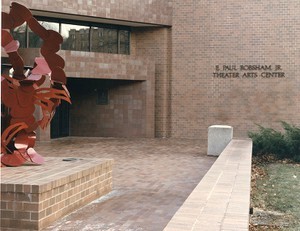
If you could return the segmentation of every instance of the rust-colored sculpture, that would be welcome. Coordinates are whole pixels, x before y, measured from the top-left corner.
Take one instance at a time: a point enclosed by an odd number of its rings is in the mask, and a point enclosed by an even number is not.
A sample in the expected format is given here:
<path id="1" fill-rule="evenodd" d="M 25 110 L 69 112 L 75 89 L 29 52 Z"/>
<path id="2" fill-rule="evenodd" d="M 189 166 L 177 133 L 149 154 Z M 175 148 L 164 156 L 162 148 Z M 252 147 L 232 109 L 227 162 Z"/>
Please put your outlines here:
<path id="1" fill-rule="evenodd" d="M 70 97 L 66 85 L 66 76 L 63 69 L 65 64 L 64 60 L 57 54 L 63 39 L 61 35 L 55 31 L 51 30 L 47 30 L 39 24 L 26 7 L 17 3 L 13 2 L 9 13 L 2 12 L 2 46 L 7 54 L 13 69 L 12 75 L 3 74 L 1 78 L 2 115 L 1 142 L 1 164 L 5 166 L 19 166 L 28 161 L 38 164 L 42 164 L 45 160 L 33 149 L 36 137 L 35 131 L 39 126 L 44 129 L 49 123 L 54 115 L 56 107 L 60 104 L 62 99 L 70 103 Z M 8 31 L 23 24 L 25 21 L 30 29 L 44 41 L 40 51 L 43 57 L 36 57 L 33 70 L 24 72 L 24 64 L 23 60 L 18 53 L 19 42 L 15 40 Z M 43 116 L 41 120 L 36 121 L 33 115 L 36 105 L 40 106 L 42 110 Z M 46 75 L 50 75 L 51 84 L 50 88 L 40 88 L 46 79 Z"/>

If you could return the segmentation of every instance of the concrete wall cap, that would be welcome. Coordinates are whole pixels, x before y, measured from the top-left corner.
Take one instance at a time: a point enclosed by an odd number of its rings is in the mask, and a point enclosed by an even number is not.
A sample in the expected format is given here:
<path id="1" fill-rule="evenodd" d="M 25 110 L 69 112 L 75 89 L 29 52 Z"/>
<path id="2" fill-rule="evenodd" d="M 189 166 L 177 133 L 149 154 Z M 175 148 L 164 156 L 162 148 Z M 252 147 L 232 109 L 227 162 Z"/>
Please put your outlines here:
<path id="1" fill-rule="evenodd" d="M 232 126 L 226 125 L 212 125 L 208 128 L 232 128 Z"/>

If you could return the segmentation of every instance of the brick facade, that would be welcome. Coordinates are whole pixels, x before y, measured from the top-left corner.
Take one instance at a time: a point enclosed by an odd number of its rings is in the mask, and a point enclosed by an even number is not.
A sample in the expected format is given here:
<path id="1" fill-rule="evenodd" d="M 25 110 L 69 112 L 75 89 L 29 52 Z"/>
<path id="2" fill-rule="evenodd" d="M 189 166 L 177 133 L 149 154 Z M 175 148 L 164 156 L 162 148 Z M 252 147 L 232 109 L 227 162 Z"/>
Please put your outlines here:
<path id="1" fill-rule="evenodd" d="M 161 1 L 155 0 L 125 1 L 107 0 L 101 1 L 97 4 L 87 0 L 69 1 L 47 1 L 23 0 L 19 2 L 36 11 L 44 10 L 62 13 L 104 18 L 130 22 L 147 23 L 153 27 L 132 27 L 131 34 L 130 56 L 77 52 L 62 52 L 66 57 L 68 77 L 85 78 L 116 79 L 116 78 L 141 81 L 135 83 L 137 87 L 131 94 L 139 99 L 140 89 L 151 89 L 143 94 L 149 101 L 143 105 L 144 110 L 139 113 L 145 119 L 136 135 L 140 136 L 173 137 L 203 139 L 207 138 L 207 128 L 214 124 L 226 124 L 234 127 L 234 136 L 247 136 L 247 131 L 255 129 L 255 123 L 276 128 L 281 125 L 277 122 L 281 120 L 300 125 L 300 83 L 299 72 L 300 68 L 299 37 L 300 5 L 298 0 L 290 0 L 266 2 L 262 1 L 222 1 L 169 0 Z M 3 0 L 2 10 L 8 12 L 10 1 Z M 116 99 L 124 97 L 117 91 L 113 95 Z M 121 125 L 117 123 L 112 126 L 116 128 Z M 128 87 L 119 90 L 126 92 Z M 94 119 L 93 125 L 97 123 L 98 119 Z M 93 135 L 104 135 L 97 132 Z"/>
<path id="2" fill-rule="evenodd" d="M 71 94 L 72 104 L 70 108 L 70 128 L 69 135 L 74 136 L 86 136 L 139 137 L 154 137 L 154 122 L 155 68 L 154 63 L 146 57 L 138 57 L 125 55 L 109 54 L 75 51 L 59 51 L 59 54 L 64 58 L 66 63 L 65 70 L 68 80 L 69 89 Z M 32 65 L 34 58 L 38 56 L 39 49 L 34 48 L 28 49 L 20 49 L 20 53 L 26 61 L 25 65 Z M 97 92 L 102 86 L 107 88 L 109 97 L 109 101 L 108 105 L 97 105 Z M 38 131 L 38 138 L 45 140 L 50 139 L 50 131 L 48 127 L 46 132 Z M 74 80 L 79 78 L 83 80 L 79 89 L 72 87 Z M 85 86 L 86 90 L 83 95 L 79 90 Z M 36 112 L 36 118 L 42 115 Z M 91 82 L 92 78 L 97 81 Z"/>
<path id="3" fill-rule="evenodd" d="M 161 29 L 153 28 L 149 29 L 137 29 L 132 32 L 135 36 L 134 42 L 135 52 L 141 57 L 147 57 L 155 61 L 155 137 L 170 137 L 170 114 L 171 90 L 170 86 L 171 66 L 171 28 L 159 28 Z"/>
<path id="4" fill-rule="evenodd" d="M 213 1 L 203 0 L 199 1 L 189 0 L 185 1 L 173 0 L 172 48 L 172 137 L 206 138 L 208 127 L 213 124 L 226 124 L 234 127 L 234 136 L 246 136 L 248 131 L 256 128 L 255 123 L 276 128 L 281 125 L 277 122 L 281 120 L 300 125 L 300 59 L 299 44 L 300 34 L 299 30 L 300 10 L 300 5 L 298 0 L 284 1 Z M 272 65 L 272 70 L 244 70 L 247 65 Z M 284 78 L 278 77 L 262 78 L 263 72 L 284 72 Z M 235 64 L 237 70 L 223 70 L 223 65 L 231 65 L 231 69 Z M 226 73 L 239 73 L 239 78 L 230 78 Z M 224 73 L 223 77 L 213 77 L 213 72 Z M 280 65 L 282 70 L 276 70 L 275 65 Z M 243 77 L 244 73 L 255 73 L 247 75 Z M 216 71 L 217 64 L 221 70 Z"/>
<path id="5" fill-rule="evenodd" d="M 118 0 L 103 0 L 99 1 L 83 0 L 42 0 L 44 1 L 36 0 L 19 0 L 17 2 L 26 6 L 30 9 L 45 11 L 45 10 L 52 12 L 57 12 L 67 14 L 71 14 L 95 17 L 114 19 L 137 22 L 165 25 L 171 25 L 172 19 L 172 0 L 122 0 L 121 2 Z M 3 0 L 2 3 L 2 10 L 8 13 L 11 0 Z"/>

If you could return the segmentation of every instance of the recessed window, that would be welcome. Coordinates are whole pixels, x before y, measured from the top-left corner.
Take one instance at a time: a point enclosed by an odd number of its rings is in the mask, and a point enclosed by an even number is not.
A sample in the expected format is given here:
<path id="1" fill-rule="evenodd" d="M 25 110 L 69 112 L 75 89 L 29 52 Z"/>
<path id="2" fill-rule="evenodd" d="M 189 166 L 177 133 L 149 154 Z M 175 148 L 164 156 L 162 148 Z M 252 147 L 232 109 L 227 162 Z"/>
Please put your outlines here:
<path id="1" fill-rule="evenodd" d="M 122 54 L 129 54 L 129 46 L 130 48 L 129 43 L 130 43 L 129 36 L 130 36 L 129 31 L 125 30 L 119 30 L 119 38 L 120 44 L 119 49 L 120 47 L 119 53 Z"/>
<path id="2" fill-rule="evenodd" d="M 120 54 L 130 54 L 130 31 L 127 27 L 111 25 L 99 24 L 77 21 L 69 21 L 64 19 L 44 18 L 38 18 L 40 24 L 44 26 L 46 29 L 50 29 L 59 32 L 63 37 L 63 42 L 61 48 L 63 50 L 67 50 L 86 51 L 107 53 Z M 41 48 L 43 41 L 36 34 L 32 32 L 30 28 L 24 24 L 12 30 L 12 34 L 16 40 L 20 41 L 20 47 L 25 48 L 27 47 L 32 48 Z"/>
<path id="3" fill-rule="evenodd" d="M 43 40 L 38 36 L 28 27 L 29 43 L 28 47 L 29 46 L 31 48 L 35 48 L 40 47 L 42 46 Z M 55 30 L 53 31 L 59 32 L 59 23 L 43 21 L 39 21 L 39 22 L 45 29 L 50 30 Z"/>
<path id="4" fill-rule="evenodd" d="M 64 50 L 88 51 L 89 51 L 89 35 L 90 27 L 71 24 L 67 24 L 63 23 L 61 25 L 61 34 L 63 37 L 63 43 L 61 49 Z"/>
<path id="5" fill-rule="evenodd" d="M 113 53 L 118 53 L 118 30 L 116 29 L 106 28 L 102 28 L 92 27 L 91 32 L 91 51 L 94 52 Z"/>
<path id="6" fill-rule="evenodd" d="M 15 28 L 11 31 L 11 33 L 15 40 L 18 40 L 20 44 L 20 48 L 26 48 L 27 46 L 26 47 L 27 28 L 26 23 L 24 23 L 20 26 Z"/>

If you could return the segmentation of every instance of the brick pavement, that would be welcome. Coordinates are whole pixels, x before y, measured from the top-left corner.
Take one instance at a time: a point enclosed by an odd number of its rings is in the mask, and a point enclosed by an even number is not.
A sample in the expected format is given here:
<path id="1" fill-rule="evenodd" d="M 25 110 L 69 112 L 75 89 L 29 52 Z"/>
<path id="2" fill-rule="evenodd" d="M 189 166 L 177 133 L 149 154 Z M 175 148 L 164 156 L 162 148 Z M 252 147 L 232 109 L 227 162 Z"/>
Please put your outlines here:
<path id="1" fill-rule="evenodd" d="M 111 158 L 115 159 L 115 165 L 113 171 L 113 191 L 107 195 L 93 202 L 79 210 L 62 219 L 45 229 L 47 231 L 89 231 L 93 230 L 101 231 L 107 230 L 114 231 L 118 230 L 131 231 L 159 231 L 163 229 L 194 188 L 212 165 L 216 158 L 206 156 L 205 143 L 197 140 L 167 139 L 126 139 L 104 138 L 79 138 L 73 137 L 54 140 L 47 142 L 39 142 L 36 146 L 36 150 L 44 156 L 96 157 Z"/>

